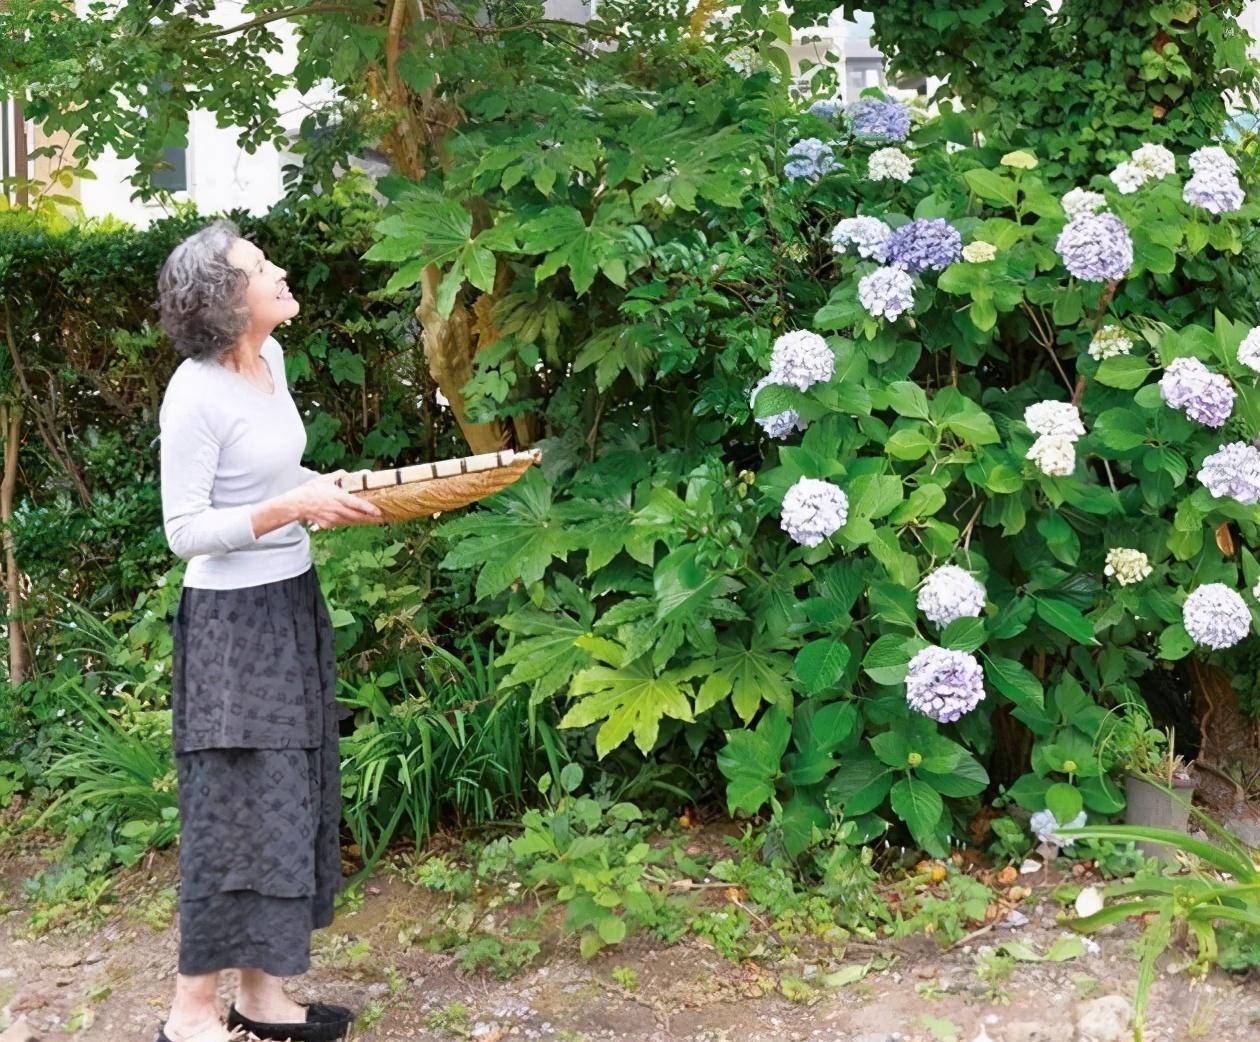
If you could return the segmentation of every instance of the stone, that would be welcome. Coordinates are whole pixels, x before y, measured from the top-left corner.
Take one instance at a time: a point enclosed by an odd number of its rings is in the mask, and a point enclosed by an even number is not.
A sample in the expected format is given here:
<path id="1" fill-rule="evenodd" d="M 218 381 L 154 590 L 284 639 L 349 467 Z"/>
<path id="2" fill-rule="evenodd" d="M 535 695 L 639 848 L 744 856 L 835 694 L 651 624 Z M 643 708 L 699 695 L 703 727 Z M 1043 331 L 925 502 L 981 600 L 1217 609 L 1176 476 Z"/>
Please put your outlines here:
<path id="1" fill-rule="evenodd" d="M 52 994 L 45 983 L 38 982 L 24 986 L 12 997 L 6 1007 L 9 1014 L 14 1015 L 50 1005 L 53 1000 Z"/>
<path id="2" fill-rule="evenodd" d="M 24 1016 L 19 1016 L 6 1030 L 0 1033 L 0 1042 L 38 1042 L 38 1037 L 32 1029 Z"/>
<path id="3" fill-rule="evenodd" d="M 1076 1008 L 1076 1042 L 1127 1042 L 1132 1036 L 1133 1009 L 1131 1000 L 1121 995 L 1107 995 L 1079 1004 Z"/>

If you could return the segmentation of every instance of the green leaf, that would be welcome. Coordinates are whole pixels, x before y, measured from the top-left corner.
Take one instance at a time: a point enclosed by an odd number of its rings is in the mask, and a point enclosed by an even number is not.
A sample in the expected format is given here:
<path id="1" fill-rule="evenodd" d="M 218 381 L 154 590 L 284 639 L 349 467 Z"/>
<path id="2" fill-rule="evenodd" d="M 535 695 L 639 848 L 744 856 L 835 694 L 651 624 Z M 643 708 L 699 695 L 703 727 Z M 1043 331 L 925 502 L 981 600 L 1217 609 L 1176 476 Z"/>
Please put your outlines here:
<path id="1" fill-rule="evenodd" d="M 1097 644 L 1092 625 L 1077 608 L 1059 598 L 1035 597 L 1037 615 L 1045 622 L 1078 643 L 1088 645 Z"/>
<path id="2" fill-rule="evenodd" d="M 1186 657 L 1194 650 L 1195 644 L 1182 623 L 1178 622 L 1167 626 L 1160 635 L 1158 652 L 1160 658 L 1171 661 L 1176 661 Z"/>
<path id="3" fill-rule="evenodd" d="M 911 777 L 907 777 L 898 781 L 891 789 L 890 800 L 894 812 L 906 823 L 917 842 L 926 846 L 933 842 L 936 827 L 944 812 L 944 806 L 940 794 L 928 784 Z"/>
<path id="4" fill-rule="evenodd" d="M 841 678 L 850 658 L 850 650 L 844 643 L 833 638 L 824 638 L 807 643 L 797 654 L 795 662 L 795 672 L 807 692 L 816 693 L 831 687 Z"/>
<path id="5" fill-rule="evenodd" d="M 661 720 L 666 717 L 689 722 L 693 719 L 691 701 L 692 688 L 688 681 L 704 669 L 704 665 L 693 663 L 655 675 L 649 656 L 645 655 L 630 663 L 622 663 L 614 668 L 595 666 L 584 670 L 574 678 L 569 691 L 570 696 L 577 699 L 560 722 L 560 727 L 584 727 L 602 719 L 602 725 L 596 735 L 596 752 L 601 759 L 633 734 L 639 751 L 646 756 L 656 744 Z"/>
<path id="6" fill-rule="evenodd" d="M 1140 387 L 1154 370 L 1143 358 L 1132 355 L 1122 355 L 1105 359 L 1100 363 L 1095 377 L 1099 383 L 1116 388 L 1130 390 Z"/>
<path id="7" fill-rule="evenodd" d="M 908 381 L 899 381 L 890 384 L 887 389 L 888 405 L 900 415 L 918 419 L 929 419 L 928 403 L 926 394 L 918 385 Z"/>
<path id="8" fill-rule="evenodd" d="M 1017 198 L 1017 191 L 1013 181 L 987 169 L 977 168 L 965 172 L 963 176 L 974 193 L 989 202 L 1003 203 L 1014 208 Z"/>
<path id="9" fill-rule="evenodd" d="M 1014 659 L 1000 657 L 986 658 L 985 667 L 986 677 L 998 691 L 1017 705 L 1033 707 L 1040 710 L 1044 707 L 1044 692 L 1041 684 L 1033 674 Z"/>
<path id="10" fill-rule="evenodd" d="M 982 646 L 986 638 L 984 621 L 980 618 L 965 617 L 951 622 L 941 633 L 940 646 L 953 650 L 972 652 Z"/>
<path id="11" fill-rule="evenodd" d="M 1054 815 L 1058 823 L 1065 824 L 1073 820 L 1083 810 L 1083 800 L 1080 791 L 1070 784 L 1059 782 L 1051 785 L 1046 791 L 1045 797 L 1047 807 Z"/>

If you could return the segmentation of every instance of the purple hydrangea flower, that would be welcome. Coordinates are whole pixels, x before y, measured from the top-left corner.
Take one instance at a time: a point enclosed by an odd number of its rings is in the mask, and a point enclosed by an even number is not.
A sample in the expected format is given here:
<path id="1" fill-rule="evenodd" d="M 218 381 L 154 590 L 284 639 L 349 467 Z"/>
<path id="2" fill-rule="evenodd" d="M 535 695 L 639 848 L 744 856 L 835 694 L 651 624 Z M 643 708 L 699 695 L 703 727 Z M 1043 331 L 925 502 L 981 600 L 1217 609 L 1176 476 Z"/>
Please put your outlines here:
<path id="1" fill-rule="evenodd" d="M 909 663 L 906 681 L 906 699 L 912 709 L 942 723 L 952 722 L 973 709 L 985 697 L 982 667 L 972 654 L 930 645 L 916 654 Z"/>
<path id="2" fill-rule="evenodd" d="M 1202 166 L 1183 186 L 1183 201 L 1214 214 L 1237 211 L 1243 205 L 1244 191 L 1236 175 L 1219 166 Z"/>
<path id="3" fill-rule="evenodd" d="M 784 174 L 790 179 L 803 179 L 815 182 L 822 176 L 841 165 L 836 161 L 831 146 L 816 138 L 811 137 L 800 140 L 790 147 L 786 155 Z"/>
<path id="4" fill-rule="evenodd" d="M 1170 407 L 1183 410 L 1188 417 L 1213 429 L 1221 427 L 1231 414 L 1236 395 L 1226 378 L 1212 372 L 1197 358 L 1183 357 L 1172 360 L 1159 382 L 1161 397 Z"/>
<path id="5" fill-rule="evenodd" d="M 899 267 L 885 266 L 876 269 L 859 280 L 858 291 L 859 302 L 872 317 L 883 317 L 891 321 L 913 306 L 913 281 L 910 275 Z"/>
<path id="6" fill-rule="evenodd" d="M 968 572 L 956 565 L 948 564 L 940 567 L 927 576 L 918 592 L 917 605 L 927 618 L 939 626 L 945 626 L 958 619 L 966 617 L 980 617 L 986 601 L 985 587 Z"/>
<path id="7" fill-rule="evenodd" d="M 1189 156 L 1188 163 L 1196 173 L 1209 169 L 1219 169 L 1231 174 L 1237 174 L 1238 168 L 1236 161 L 1220 146 L 1208 146 L 1198 149 Z"/>
<path id="8" fill-rule="evenodd" d="M 815 547 L 845 524 L 847 519 L 848 501 L 844 492 L 834 484 L 825 480 L 802 477 L 787 490 L 782 505 L 781 527 L 797 542 L 808 547 Z"/>
<path id="9" fill-rule="evenodd" d="M 941 270 L 962 257 L 962 242 L 960 232 L 944 218 L 921 218 L 909 222 L 894 231 L 886 244 L 889 263 L 915 273 Z"/>
<path id="10" fill-rule="evenodd" d="M 1133 244 L 1128 229 L 1117 216 L 1109 212 L 1099 213 L 1080 213 L 1069 221 L 1060 234 L 1055 247 L 1065 266 L 1072 275 L 1085 281 L 1101 282 L 1125 278 L 1133 262 Z"/>
<path id="11" fill-rule="evenodd" d="M 846 111 L 852 133 L 858 138 L 868 141 L 903 141 L 908 135 L 910 127 L 910 110 L 900 103 L 872 98 L 862 98 L 849 105 Z"/>
<path id="12" fill-rule="evenodd" d="M 1197 477 L 1215 498 L 1229 497 L 1247 506 L 1260 502 L 1260 449 L 1241 440 L 1223 446 L 1205 458 Z"/>
<path id="13" fill-rule="evenodd" d="M 1199 587 L 1188 596 L 1183 608 L 1183 623 L 1187 632 L 1196 643 L 1217 650 L 1231 647 L 1245 638 L 1250 631 L 1251 616 L 1246 604 L 1236 591 L 1221 583 L 1209 583 Z"/>

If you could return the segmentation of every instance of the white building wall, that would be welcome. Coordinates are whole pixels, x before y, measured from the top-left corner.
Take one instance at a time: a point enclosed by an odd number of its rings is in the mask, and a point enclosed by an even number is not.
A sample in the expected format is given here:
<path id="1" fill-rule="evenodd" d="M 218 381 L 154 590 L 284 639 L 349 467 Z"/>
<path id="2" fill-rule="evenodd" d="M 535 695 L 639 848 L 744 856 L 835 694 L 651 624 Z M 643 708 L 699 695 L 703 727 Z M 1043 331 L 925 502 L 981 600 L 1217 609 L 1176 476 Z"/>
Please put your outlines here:
<path id="1" fill-rule="evenodd" d="M 191 199 L 204 214 L 240 207 L 256 215 L 266 212 L 283 194 L 281 167 L 296 160 L 292 154 L 268 143 L 250 154 L 238 145 L 239 127 L 218 127 L 213 113 L 198 110 L 190 115 L 186 161 L 187 190 L 170 193 L 175 200 Z M 80 197 L 86 216 L 111 214 L 144 227 L 167 210 L 163 204 L 134 201 L 129 198 L 135 188 L 126 180 L 137 169 L 134 159 L 119 157 L 110 149 L 90 165 L 96 179 L 80 181 Z M 295 135 L 309 107 L 332 96 L 332 84 L 324 83 L 305 95 L 287 88 L 276 101 L 285 130 Z M 296 63 L 297 47 L 293 27 L 284 21 L 270 23 L 284 50 L 272 57 L 277 71 L 289 73 Z M 211 16 L 213 23 L 226 27 L 250 20 L 236 4 L 222 3 Z M 84 10 L 90 0 L 75 0 Z"/>

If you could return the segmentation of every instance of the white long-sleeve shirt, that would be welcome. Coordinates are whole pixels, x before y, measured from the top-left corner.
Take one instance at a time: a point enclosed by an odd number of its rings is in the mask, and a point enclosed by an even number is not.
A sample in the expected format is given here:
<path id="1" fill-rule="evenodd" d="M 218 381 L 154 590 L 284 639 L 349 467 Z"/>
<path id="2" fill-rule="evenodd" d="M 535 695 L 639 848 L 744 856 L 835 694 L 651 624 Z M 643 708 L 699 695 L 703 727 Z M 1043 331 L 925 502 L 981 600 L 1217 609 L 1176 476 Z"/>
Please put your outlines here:
<path id="1" fill-rule="evenodd" d="M 248 587 L 300 575 L 310 566 L 309 535 L 301 522 L 292 522 L 256 538 L 250 516 L 256 504 L 283 493 L 318 475 L 299 463 L 306 449 L 306 431 L 287 386 L 281 346 L 269 336 L 260 351 L 272 374 L 275 393 L 269 394 L 217 361 L 185 359 L 170 378 L 159 413 L 162 505 L 166 538 L 174 554 L 189 561 L 184 580 L 186 587 L 221 589 Z"/>

